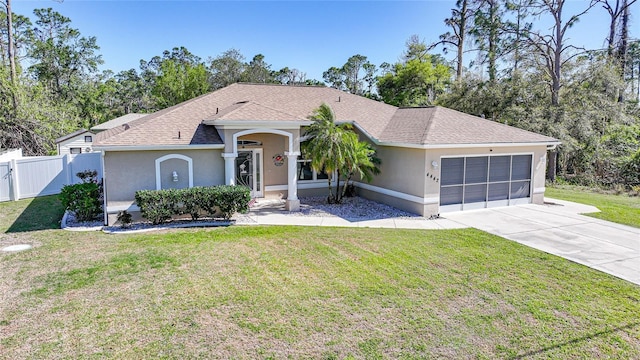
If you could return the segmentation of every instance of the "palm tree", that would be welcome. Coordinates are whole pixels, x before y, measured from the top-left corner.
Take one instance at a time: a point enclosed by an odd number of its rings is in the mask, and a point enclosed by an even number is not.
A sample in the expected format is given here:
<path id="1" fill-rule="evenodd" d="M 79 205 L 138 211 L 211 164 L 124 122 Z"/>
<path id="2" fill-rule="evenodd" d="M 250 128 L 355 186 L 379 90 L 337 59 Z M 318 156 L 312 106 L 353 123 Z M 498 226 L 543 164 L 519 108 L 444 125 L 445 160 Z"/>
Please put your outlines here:
<path id="1" fill-rule="evenodd" d="M 341 193 L 338 200 L 339 202 L 345 196 L 348 188 L 348 184 L 354 175 L 369 183 L 373 180 L 373 176 L 379 174 L 380 170 L 377 166 L 381 163 L 380 159 L 375 156 L 375 151 L 368 142 L 359 141 L 355 133 L 351 133 L 354 135 L 351 140 L 352 142 L 348 145 L 351 149 L 349 152 L 350 156 L 345 159 L 345 163 L 342 172 L 346 177 L 346 179 Z"/>
<path id="2" fill-rule="evenodd" d="M 328 105 L 323 103 L 318 109 L 314 110 L 313 114 L 308 118 L 314 121 L 307 129 L 305 133 L 309 140 L 303 144 L 303 151 L 310 156 L 312 168 L 317 172 L 324 171 L 328 176 L 328 195 L 327 202 L 332 203 L 339 203 L 345 194 L 350 180 L 355 175 L 368 182 L 372 180 L 372 176 L 380 172 L 377 166 L 380 162 L 375 156 L 375 152 L 368 143 L 359 141 L 357 134 L 352 131 L 352 125 L 347 123 L 335 124 L 335 116 L 332 110 Z M 335 172 L 336 176 L 336 192 L 334 196 L 331 184 Z M 344 187 L 340 192 L 340 180 L 341 174 L 346 176 Z"/>
<path id="3" fill-rule="evenodd" d="M 350 146 L 346 145 L 351 143 L 350 137 L 355 134 L 347 130 L 351 128 L 350 124 L 341 124 L 339 125 L 335 123 L 335 116 L 332 110 L 327 104 L 323 103 L 319 108 L 315 109 L 313 114 L 308 118 L 314 122 L 306 129 L 305 135 L 309 137 L 309 140 L 303 144 L 303 151 L 310 156 L 311 162 L 311 167 L 317 172 L 324 171 L 328 176 L 328 196 L 327 201 L 331 203 L 339 201 L 338 190 L 334 196 L 331 185 L 333 179 L 334 173 L 338 172 L 338 182 L 339 180 L 339 171 L 344 168 L 344 160 L 350 156 Z"/>

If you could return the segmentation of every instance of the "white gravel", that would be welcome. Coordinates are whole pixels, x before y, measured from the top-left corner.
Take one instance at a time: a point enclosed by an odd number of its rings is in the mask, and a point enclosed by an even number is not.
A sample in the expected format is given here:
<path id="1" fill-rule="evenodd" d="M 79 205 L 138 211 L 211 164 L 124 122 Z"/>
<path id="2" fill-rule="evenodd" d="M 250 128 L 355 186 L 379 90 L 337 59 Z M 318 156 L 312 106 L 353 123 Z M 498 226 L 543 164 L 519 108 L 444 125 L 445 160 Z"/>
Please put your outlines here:
<path id="1" fill-rule="evenodd" d="M 359 197 L 353 197 L 343 198 L 342 204 L 328 204 L 325 197 L 306 197 L 300 199 L 301 204 L 299 212 L 286 212 L 289 216 L 334 217 L 338 217 L 351 220 L 371 220 L 396 218 L 424 220 L 424 217 L 408 212 L 380 203 Z"/>
<path id="2" fill-rule="evenodd" d="M 103 226 L 104 222 L 102 218 L 103 215 L 101 213 L 96 220 L 92 221 L 88 221 L 82 222 L 77 220 L 74 212 L 68 211 L 66 213 L 66 227 L 71 228 L 94 228 Z"/>
<path id="3" fill-rule="evenodd" d="M 101 229 L 107 233 L 134 233 L 180 228 L 211 227 L 229 226 L 236 221 L 217 220 L 211 219 L 200 219 L 195 221 L 189 220 L 175 220 L 156 225 L 146 222 L 140 222 L 132 223 L 129 227 L 125 228 L 118 225 L 114 226 L 106 226 Z"/>

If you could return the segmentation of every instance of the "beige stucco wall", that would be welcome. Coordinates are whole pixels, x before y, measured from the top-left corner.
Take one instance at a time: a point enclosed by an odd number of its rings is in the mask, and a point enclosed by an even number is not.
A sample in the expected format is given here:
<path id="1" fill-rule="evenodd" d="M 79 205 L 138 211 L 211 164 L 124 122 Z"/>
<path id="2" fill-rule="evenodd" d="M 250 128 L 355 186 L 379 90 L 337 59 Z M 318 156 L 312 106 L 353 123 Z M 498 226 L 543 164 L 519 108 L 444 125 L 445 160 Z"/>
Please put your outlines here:
<path id="1" fill-rule="evenodd" d="M 377 156 L 382 162 L 379 166 L 380 174 L 376 175 L 370 185 L 376 186 L 410 195 L 423 197 L 425 190 L 424 184 L 425 164 L 425 150 L 421 149 L 416 149 L 385 146 L 376 146 Z"/>
<path id="2" fill-rule="evenodd" d="M 207 186 L 224 184 L 224 161 L 219 150 L 175 150 L 173 151 L 125 151 L 105 152 L 104 158 L 105 176 L 105 188 L 109 202 L 134 201 L 135 191 L 145 189 L 156 189 L 156 177 L 155 160 L 170 154 L 180 154 L 191 158 L 193 163 L 193 186 Z M 162 185 L 169 187 L 188 187 L 188 173 L 187 162 L 179 159 L 169 159 L 160 164 Z M 176 184 L 171 181 L 171 174 L 174 170 L 178 171 L 180 181 Z"/>
<path id="3" fill-rule="evenodd" d="M 381 174 L 375 177 L 371 185 L 417 197 L 399 198 L 370 189 L 358 188 L 358 194 L 364 197 L 389 204 L 398 208 L 428 217 L 439 213 L 440 177 L 440 166 L 442 157 L 468 156 L 472 155 L 531 154 L 533 158 L 533 173 L 531 191 L 531 198 L 533 203 L 540 204 L 544 203 L 544 196 L 546 161 L 546 145 L 538 146 L 523 146 L 463 148 L 441 149 L 415 149 L 377 146 L 378 157 L 382 160 L 381 168 Z M 432 164 L 434 160 L 438 165 L 435 169 Z"/>

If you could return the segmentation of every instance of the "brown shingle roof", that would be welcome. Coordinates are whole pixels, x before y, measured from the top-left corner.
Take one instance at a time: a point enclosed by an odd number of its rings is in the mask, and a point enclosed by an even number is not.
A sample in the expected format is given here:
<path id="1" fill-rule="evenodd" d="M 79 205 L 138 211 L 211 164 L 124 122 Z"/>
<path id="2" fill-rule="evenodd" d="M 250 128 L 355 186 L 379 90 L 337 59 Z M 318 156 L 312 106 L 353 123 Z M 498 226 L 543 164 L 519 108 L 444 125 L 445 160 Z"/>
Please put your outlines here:
<path id="1" fill-rule="evenodd" d="M 426 145 L 449 144 L 558 142 L 551 138 L 441 107 L 411 108 L 398 108 L 387 104 L 326 87 L 291 86 L 264 84 L 234 84 L 227 87 L 132 121 L 127 125 L 101 132 L 96 137 L 97 146 L 220 144 L 222 140 L 214 126 L 202 124 L 207 119 L 207 123 L 222 124 L 226 121 L 304 121 L 322 102 L 327 104 L 333 109 L 337 122 L 353 122 L 376 141 L 387 143 Z M 178 140 L 178 130 L 181 135 Z"/>
<path id="2" fill-rule="evenodd" d="M 259 120 L 282 121 L 295 121 L 306 120 L 305 118 L 301 118 L 291 114 L 266 106 L 257 103 L 253 101 L 244 101 L 235 104 L 224 109 L 207 120 L 253 120 L 251 121 Z"/>
<path id="3" fill-rule="evenodd" d="M 542 143 L 557 142 L 556 139 L 464 113 L 443 107 L 436 106 L 420 108 L 400 108 L 391 119 L 379 140 L 383 142 L 394 142 L 427 145 L 462 144 L 511 143 Z"/>

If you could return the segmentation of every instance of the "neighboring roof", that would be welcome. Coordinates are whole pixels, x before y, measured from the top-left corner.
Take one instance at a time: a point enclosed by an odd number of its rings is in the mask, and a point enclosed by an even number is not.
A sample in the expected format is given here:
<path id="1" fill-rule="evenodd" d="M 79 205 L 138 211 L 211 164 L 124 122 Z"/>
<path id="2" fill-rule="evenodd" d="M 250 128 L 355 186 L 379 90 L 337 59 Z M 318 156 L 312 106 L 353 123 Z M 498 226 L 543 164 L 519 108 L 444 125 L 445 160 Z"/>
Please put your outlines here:
<path id="1" fill-rule="evenodd" d="M 403 146 L 422 146 L 448 144 L 540 143 L 544 144 L 559 143 L 555 139 L 441 107 L 401 108 L 327 87 L 293 86 L 266 84 L 234 84 L 229 86 L 132 121 L 123 126 L 116 127 L 98 134 L 95 142 L 97 146 L 172 146 L 200 144 L 224 144 L 215 127 L 246 122 L 250 127 L 259 122 L 299 124 L 308 123 L 308 118 L 323 102 L 333 109 L 337 122 L 352 122 L 376 143 Z"/>
<path id="2" fill-rule="evenodd" d="M 88 134 L 94 135 L 93 133 L 86 129 L 81 129 L 74 132 L 58 138 L 55 141 L 56 144 L 67 140 L 77 136 L 81 135 L 85 133 L 90 133 Z"/>
<path id="3" fill-rule="evenodd" d="M 129 113 L 119 117 L 97 125 L 91 128 L 91 130 L 96 131 L 102 131 L 106 130 L 123 125 L 132 121 L 148 115 L 148 114 L 133 113 Z"/>

